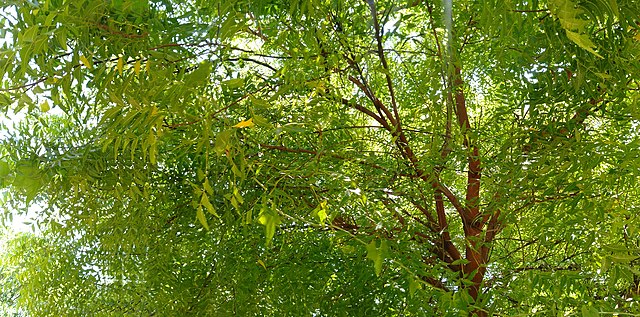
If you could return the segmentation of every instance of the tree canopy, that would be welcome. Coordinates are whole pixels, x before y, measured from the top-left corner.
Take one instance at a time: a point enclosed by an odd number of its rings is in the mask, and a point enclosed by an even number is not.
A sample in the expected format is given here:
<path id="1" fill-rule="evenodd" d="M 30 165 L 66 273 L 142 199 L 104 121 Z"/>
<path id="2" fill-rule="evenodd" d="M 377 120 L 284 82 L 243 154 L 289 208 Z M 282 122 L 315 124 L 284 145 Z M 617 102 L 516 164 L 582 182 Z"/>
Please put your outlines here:
<path id="1" fill-rule="evenodd" d="M 315 0 L 112 0 L 5 0 L 0 6 L 2 45 L 0 52 L 0 109 L 4 115 L 0 136 L 0 189 L 4 222 L 28 211 L 37 214 L 39 233 L 8 236 L 0 260 L 0 311 L 17 316 L 137 316 L 593 316 L 619 314 L 640 316 L 640 106 L 640 2 L 633 0 L 549 0 L 545 1 Z"/>

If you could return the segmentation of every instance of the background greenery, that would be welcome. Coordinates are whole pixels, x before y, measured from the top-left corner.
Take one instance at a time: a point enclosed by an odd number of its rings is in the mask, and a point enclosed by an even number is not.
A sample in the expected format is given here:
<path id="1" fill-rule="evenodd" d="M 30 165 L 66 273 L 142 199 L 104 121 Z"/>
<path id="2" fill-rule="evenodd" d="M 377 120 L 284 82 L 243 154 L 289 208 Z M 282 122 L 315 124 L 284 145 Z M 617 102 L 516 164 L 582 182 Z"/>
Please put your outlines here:
<path id="1" fill-rule="evenodd" d="M 0 147 L 0 189 L 5 223 L 30 209 L 37 217 L 38 234 L 9 234 L 4 238 L 0 266 L 0 311 L 6 316 L 465 316 L 559 316 L 640 315 L 639 157 L 640 3 L 634 0 L 462 1 L 416 1 L 271 0 L 249 1 L 6 0 L 1 4 L 0 107 L 4 116 Z"/>

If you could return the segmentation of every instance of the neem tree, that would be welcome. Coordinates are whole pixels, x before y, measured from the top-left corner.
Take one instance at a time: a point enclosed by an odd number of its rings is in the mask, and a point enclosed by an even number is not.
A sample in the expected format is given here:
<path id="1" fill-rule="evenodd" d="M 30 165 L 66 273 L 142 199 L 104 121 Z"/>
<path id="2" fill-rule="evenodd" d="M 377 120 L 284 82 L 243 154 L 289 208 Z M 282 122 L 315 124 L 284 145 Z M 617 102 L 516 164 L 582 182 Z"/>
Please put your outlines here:
<path id="1" fill-rule="evenodd" d="M 616 312 L 640 312 L 636 302 L 640 288 L 637 185 L 640 175 L 639 96 L 640 3 L 632 0 L 466 1 L 344 1 L 340 0 L 250 1 L 168 1 L 42 0 L 3 3 L 5 43 L 0 58 L 2 111 L 24 119 L 3 131 L 0 168 L 7 217 L 30 206 L 38 212 L 42 234 L 16 237 L 3 259 L 3 283 L 14 295 L 4 300 L 33 315 L 326 315 L 573 315 L 594 316 Z"/>

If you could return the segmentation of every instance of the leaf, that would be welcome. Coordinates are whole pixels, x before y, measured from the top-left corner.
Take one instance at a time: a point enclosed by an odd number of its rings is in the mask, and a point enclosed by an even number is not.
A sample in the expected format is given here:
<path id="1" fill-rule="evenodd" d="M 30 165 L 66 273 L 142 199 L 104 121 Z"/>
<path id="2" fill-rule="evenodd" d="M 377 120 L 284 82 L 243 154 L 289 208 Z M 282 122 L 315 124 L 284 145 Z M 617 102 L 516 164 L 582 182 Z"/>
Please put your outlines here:
<path id="1" fill-rule="evenodd" d="M 198 86 L 204 84 L 208 81 L 211 71 L 211 62 L 204 62 L 199 65 L 194 71 L 186 76 L 185 80 L 185 84 L 192 87 Z"/>
<path id="2" fill-rule="evenodd" d="M 219 216 L 210 201 L 206 193 L 204 192 L 203 191 L 201 198 L 200 204 L 206 208 L 209 213 L 219 218 Z"/>
<path id="3" fill-rule="evenodd" d="M 232 166 L 231 169 L 233 174 L 237 177 L 241 179 L 244 179 L 245 177 L 244 173 L 238 168 L 236 164 L 232 162 Z"/>
<path id="4" fill-rule="evenodd" d="M 581 34 L 567 30 L 565 30 L 566 32 L 567 37 L 579 46 L 584 49 L 588 51 L 596 56 L 600 58 L 604 58 L 596 52 L 593 48 L 597 46 L 589 39 L 589 37 L 585 34 Z"/>
<path id="5" fill-rule="evenodd" d="M 22 33 L 21 40 L 27 42 L 33 42 L 38 33 L 39 27 L 34 25 L 35 26 L 32 26 L 27 29 Z"/>
<path id="6" fill-rule="evenodd" d="M 60 45 L 62 49 L 66 51 L 68 49 L 67 44 L 67 32 L 66 28 L 60 28 L 58 32 L 56 32 L 56 39 L 57 41 Z"/>
<path id="7" fill-rule="evenodd" d="M 268 246 L 270 246 L 273 238 L 275 234 L 276 228 L 281 222 L 280 218 L 276 211 L 268 207 L 263 204 L 260 212 L 259 221 L 261 224 L 265 226 L 266 244 Z"/>
<path id="8" fill-rule="evenodd" d="M 11 173 L 11 169 L 9 163 L 5 161 L 0 161 L 0 178 L 5 178 Z"/>
<path id="9" fill-rule="evenodd" d="M 250 118 L 250 119 L 243 121 L 240 122 L 233 126 L 235 128 L 241 128 L 252 127 L 256 124 L 253 123 L 253 118 Z"/>
<path id="10" fill-rule="evenodd" d="M 231 141 L 231 137 L 233 132 L 232 130 L 227 130 L 220 132 L 216 137 L 215 143 L 214 146 L 214 151 L 219 155 L 225 154 L 223 153 L 230 148 Z"/>
<path id="11" fill-rule="evenodd" d="M 234 198 L 238 201 L 239 204 L 243 204 L 244 203 L 244 199 L 243 198 L 240 194 L 237 188 L 238 187 L 234 188 L 233 193 Z"/>
<path id="12" fill-rule="evenodd" d="M 139 75 L 140 73 L 141 63 L 140 59 L 137 59 L 135 63 L 134 64 L 134 71 L 136 75 Z"/>
<path id="13" fill-rule="evenodd" d="M 239 88 L 243 86 L 244 84 L 244 79 L 242 78 L 236 78 L 234 79 L 230 79 L 222 82 L 222 86 L 223 85 L 231 89 Z"/>
<path id="14" fill-rule="evenodd" d="M 471 262 L 465 258 L 461 258 L 459 259 L 452 262 L 451 261 L 451 265 L 455 266 L 458 265 L 465 265 Z"/>
<path id="15" fill-rule="evenodd" d="M 258 115 L 254 115 L 253 118 L 252 117 L 254 123 L 258 126 L 270 129 L 273 128 L 273 124 L 269 123 L 267 119 Z"/>
<path id="16" fill-rule="evenodd" d="M 312 212 L 312 214 L 316 215 L 321 225 L 325 225 L 324 224 L 328 216 L 327 213 L 327 201 L 325 200 L 320 203 Z"/>
<path id="17" fill-rule="evenodd" d="M 267 268 L 264 262 L 260 259 L 259 260 L 258 258 L 257 263 L 261 266 L 266 270 L 267 270 Z"/>
<path id="18" fill-rule="evenodd" d="M 203 187 L 206 193 L 210 195 L 213 195 L 213 188 L 212 188 L 208 179 L 207 177 L 203 183 Z"/>
<path id="19" fill-rule="evenodd" d="M 209 230 L 209 227 L 205 216 L 203 211 L 202 206 L 198 206 L 197 211 L 197 218 L 206 230 Z"/>
<path id="20" fill-rule="evenodd" d="M 418 289 L 422 289 L 422 284 L 418 281 L 412 276 L 410 276 L 409 279 L 409 291 L 410 297 L 413 297 Z"/>
<path id="21" fill-rule="evenodd" d="M 83 55 L 80 55 L 80 59 L 83 65 L 89 69 L 92 69 L 92 65 L 88 59 Z"/>
<path id="22" fill-rule="evenodd" d="M 286 124 L 282 127 L 284 131 L 289 132 L 297 133 L 301 133 L 306 131 L 302 123 L 289 123 L 287 124 Z"/>
<path id="23" fill-rule="evenodd" d="M 233 196 L 230 196 L 230 202 L 235 209 L 238 210 L 239 210 L 240 206 L 238 203 L 237 199 Z"/>
<path id="24" fill-rule="evenodd" d="M 596 317 L 600 316 L 600 314 L 598 310 L 595 307 L 591 306 L 582 306 L 581 311 L 582 317 Z"/>
<path id="25" fill-rule="evenodd" d="M 40 110 L 43 112 L 47 112 L 51 109 L 50 108 L 48 101 L 45 100 L 40 106 Z"/>
<path id="26" fill-rule="evenodd" d="M 367 254 L 367 258 L 374 262 L 374 269 L 377 276 L 381 275 L 383 263 L 388 248 L 386 240 L 381 240 L 380 247 L 376 247 L 376 240 L 374 239 L 366 246 Z"/>
<path id="27" fill-rule="evenodd" d="M 610 258 L 613 262 L 622 263 L 629 263 L 635 260 L 640 259 L 640 255 L 630 255 L 622 254 L 619 254 L 615 255 L 611 255 L 609 256 Z"/>
<path id="28" fill-rule="evenodd" d="M 117 64 L 117 70 L 120 75 L 121 76 L 122 76 L 123 70 L 123 64 L 124 66 L 123 58 L 121 55 L 118 59 Z"/>
<path id="29" fill-rule="evenodd" d="M 608 0 L 609 7 L 614 16 L 618 17 L 619 18 L 620 13 L 618 7 L 617 0 Z"/>
<path id="30" fill-rule="evenodd" d="M 325 224 L 324 223 L 327 218 L 327 214 L 325 209 L 320 209 L 322 210 L 318 211 L 318 217 L 321 224 Z"/>
<path id="31" fill-rule="evenodd" d="M 379 257 L 379 253 L 377 248 L 375 239 L 374 238 L 366 247 L 367 255 L 367 259 L 369 259 L 375 262 Z"/>

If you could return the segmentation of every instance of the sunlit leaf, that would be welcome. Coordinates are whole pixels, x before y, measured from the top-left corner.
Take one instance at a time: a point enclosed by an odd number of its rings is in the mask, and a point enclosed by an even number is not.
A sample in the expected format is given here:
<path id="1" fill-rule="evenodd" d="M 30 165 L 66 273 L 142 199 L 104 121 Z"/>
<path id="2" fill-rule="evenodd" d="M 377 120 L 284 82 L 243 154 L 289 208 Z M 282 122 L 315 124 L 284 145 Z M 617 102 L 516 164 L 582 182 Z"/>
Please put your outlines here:
<path id="1" fill-rule="evenodd" d="M 92 69 L 92 64 L 84 55 L 80 55 L 80 59 L 83 65 L 89 69 Z"/>
<path id="2" fill-rule="evenodd" d="M 253 121 L 253 118 L 250 118 L 250 119 L 242 121 L 233 126 L 233 127 L 237 128 L 241 128 L 252 127 L 255 125 Z"/>

